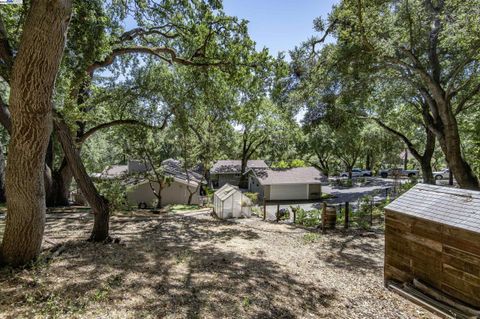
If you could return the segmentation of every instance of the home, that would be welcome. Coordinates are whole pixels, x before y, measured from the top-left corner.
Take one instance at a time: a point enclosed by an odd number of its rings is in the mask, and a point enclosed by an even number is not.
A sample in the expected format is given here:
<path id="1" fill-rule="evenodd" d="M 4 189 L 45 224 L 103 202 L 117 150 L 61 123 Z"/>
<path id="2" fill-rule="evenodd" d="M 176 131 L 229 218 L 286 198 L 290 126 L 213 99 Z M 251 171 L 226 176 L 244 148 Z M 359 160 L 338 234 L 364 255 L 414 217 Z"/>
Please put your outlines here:
<path id="1" fill-rule="evenodd" d="M 259 197 L 267 201 L 282 200 L 317 200 L 321 198 L 321 183 L 325 180 L 325 176 L 317 169 L 313 167 L 297 167 L 299 168 L 277 169 L 257 169 L 249 171 L 249 191 L 258 193 Z"/>
<path id="2" fill-rule="evenodd" d="M 130 206 L 145 207 L 154 207 L 156 203 L 157 199 L 153 191 L 158 192 L 160 185 L 156 182 L 147 180 L 141 175 L 151 170 L 151 166 L 142 162 L 129 160 L 127 165 L 115 165 L 109 167 L 99 174 L 95 174 L 94 177 L 105 179 L 122 179 L 127 188 L 126 195 L 127 202 Z M 200 204 L 201 200 L 202 186 L 205 182 L 203 176 L 197 172 L 190 170 L 186 171 L 178 160 L 172 159 L 168 159 L 163 161 L 159 171 L 169 180 L 161 191 L 162 205 L 177 204 L 187 204 L 191 195 L 191 204 Z"/>
<path id="3" fill-rule="evenodd" d="M 226 184 L 230 184 L 235 186 L 239 186 L 241 175 L 241 160 L 218 160 L 213 166 L 210 170 L 210 183 L 213 188 L 217 188 L 221 187 Z M 262 160 L 248 160 L 246 169 L 245 173 L 253 169 L 267 169 L 268 165 Z"/>

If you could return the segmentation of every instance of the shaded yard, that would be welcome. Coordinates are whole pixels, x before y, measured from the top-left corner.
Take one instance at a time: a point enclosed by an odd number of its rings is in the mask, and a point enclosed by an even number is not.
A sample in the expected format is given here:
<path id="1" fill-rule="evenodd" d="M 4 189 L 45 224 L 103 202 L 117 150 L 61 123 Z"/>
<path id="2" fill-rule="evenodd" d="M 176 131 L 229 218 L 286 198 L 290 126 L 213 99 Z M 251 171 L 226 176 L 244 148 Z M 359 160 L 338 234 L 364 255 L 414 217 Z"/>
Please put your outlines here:
<path id="1" fill-rule="evenodd" d="M 20 271 L 4 269 L 0 273 L 0 318 L 40 317 L 76 318 L 80 317 L 125 318 L 313 318 L 325 317 L 346 318 L 431 318 L 428 313 L 383 288 L 383 234 L 378 234 L 372 238 L 357 232 L 344 233 L 340 231 L 323 235 L 287 225 L 264 222 L 256 218 L 240 220 L 233 222 L 215 220 L 207 211 L 183 211 L 173 214 L 130 216 L 123 214 L 112 218 L 112 234 L 121 239 L 119 244 L 94 244 L 83 241 L 88 236 L 91 225 L 91 216 L 86 213 L 49 214 L 44 245 L 46 250 L 55 245 L 66 244 L 65 250 L 48 262 L 39 261 L 32 269 Z"/>

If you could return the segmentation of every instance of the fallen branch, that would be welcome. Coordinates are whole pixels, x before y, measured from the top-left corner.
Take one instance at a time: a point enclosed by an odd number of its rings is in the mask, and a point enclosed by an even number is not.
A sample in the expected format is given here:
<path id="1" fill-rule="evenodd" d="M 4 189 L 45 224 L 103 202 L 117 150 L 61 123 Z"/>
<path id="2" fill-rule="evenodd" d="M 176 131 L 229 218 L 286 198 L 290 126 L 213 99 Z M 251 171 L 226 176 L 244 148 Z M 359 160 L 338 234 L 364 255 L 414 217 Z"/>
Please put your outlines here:
<path id="1" fill-rule="evenodd" d="M 436 299 L 465 313 L 473 316 L 480 317 L 480 310 L 474 309 L 464 304 L 462 304 L 448 297 L 444 294 L 436 289 L 432 288 L 421 282 L 417 279 L 413 279 L 413 283 L 415 287 L 424 293 Z"/>

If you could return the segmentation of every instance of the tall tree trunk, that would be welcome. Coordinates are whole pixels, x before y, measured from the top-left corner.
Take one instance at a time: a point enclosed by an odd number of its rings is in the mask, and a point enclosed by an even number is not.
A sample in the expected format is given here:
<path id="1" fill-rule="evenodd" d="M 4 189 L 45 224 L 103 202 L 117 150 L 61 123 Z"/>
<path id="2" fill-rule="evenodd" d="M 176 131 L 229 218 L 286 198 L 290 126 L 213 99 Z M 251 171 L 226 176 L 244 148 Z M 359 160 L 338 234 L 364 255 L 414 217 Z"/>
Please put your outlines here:
<path id="1" fill-rule="evenodd" d="M 244 156 L 246 155 L 242 156 L 241 164 L 241 168 L 239 186 L 241 188 L 248 188 L 248 179 L 246 174 L 245 174 L 247 167 L 248 162 L 248 158 L 247 158 Z"/>
<path id="2" fill-rule="evenodd" d="M 480 189 L 479 181 L 468 163 L 463 157 L 460 142 L 460 138 L 455 118 L 454 117 L 449 120 L 449 124 L 443 126 L 442 134 L 440 135 L 439 140 L 440 145 L 448 163 L 451 171 L 457 182 L 461 188 L 476 190 Z"/>
<path id="3" fill-rule="evenodd" d="M 431 165 L 431 161 L 426 159 L 427 158 L 422 158 L 421 162 L 420 160 L 421 171 L 422 169 L 423 182 L 427 184 L 430 184 L 435 185 L 436 183 L 436 181 L 433 175 L 432 167 Z"/>
<path id="4" fill-rule="evenodd" d="M 367 152 L 366 157 L 365 164 L 366 162 L 365 169 L 367 170 L 371 170 L 372 168 L 372 157 L 370 152 L 371 151 Z"/>
<path id="5" fill-rule="evenodd" d="M 47 194 L 47 207 L 69 206 L 70 186 L 73 180 L 73 176 L 70 169 L 69 169 L 67 160 L 64 158 L 62 162 L 60 167 L 52 173 L 52 185 L 51 189 Z"/>
<path id="6" fill-rule="evenodd" d="M 13 66 L 10 87 L 10 108 L 12 124 L 12 132 L 10 140 L 6 173 L 7 213 L 6 224 L 1 252 L 3 261 L 14 266 L 25 264 L 38 256 L 42 244 L 45 222 L 45 201 L 44 174 L 46 153 L 52 129 L 52 98 L 56 79 L 66 41 L 66 36 L 71 14 L 71 0 L 38 0 L 32 2 L 23 29 L 18 53 Z"/>
<path id="7" fill-rule="evenodd" d="M 404 155 L 403 162 L 404 170 L 407 170 L 408 168 L 408 149 L 405 149 L 404 151 Z"/>
<path id="8" fill-rule="evenodd" d="M 4 203 L 6 202 L 5 187 L 5 160 L 3 152 L 3 147 L 4 146 L 0 145 L 0 203 Z"/>
<path id="9" fill-rule="evenodd" d="M 67 125 L 60 115 L 56 115 L 54 121 L 55 129 L 57 134 L 69 167 L 83 195 L 87 201 L 89 203 L 94 214 L 94 226 L 89 240 L 94 241 L 105 241 L 110 239 L 109 234 L 109 217 L 110 210 L 108 200 L 99 194 L 95 186 L 85 168 L 73 140 L 69 129 Z"/>
<path id="10" fill-rule="evenodd" d="M 435 149 L 436 139 L 435 134 L 426 127 L 426 140 L 424 154 L 420 157 L 416 159 L 420 162 L 423 178 L 423 182 L 427 184 L 433 184 L 431 185 L 437 184 L 433 174 L 432 166 L 431 164 Z M 414 156 L 415 158 L 415 153 L 411 152 Z"/>

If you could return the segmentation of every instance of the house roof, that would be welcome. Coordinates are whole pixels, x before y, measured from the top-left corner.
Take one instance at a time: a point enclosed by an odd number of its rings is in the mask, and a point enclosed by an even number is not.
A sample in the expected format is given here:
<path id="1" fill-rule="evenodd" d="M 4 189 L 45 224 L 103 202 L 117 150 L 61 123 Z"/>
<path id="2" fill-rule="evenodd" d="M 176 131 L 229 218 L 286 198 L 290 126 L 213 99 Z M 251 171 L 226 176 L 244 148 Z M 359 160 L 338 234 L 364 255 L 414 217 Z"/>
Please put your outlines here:
<path id="1" fill-rule="evenodd" d="M 94 178 L 111 179 L 120 178 L 128 174 L 128 165 L 113 165 L 109 166 L 100 173 L 94 173 L 90 175 Z"/>
<path id="2" fill-rule="evenodd" d="M 317 169 L 313 167 L 297 167 L 299 168 L 279 169 L 273 169 L 253 170 L 254 174 L 262 185 L 268 185 L 291 184 L 320 184 L 325 178 L 322 172 Z"/>
<path id="3" fill-rule="evenodd" d="M 467 230 L 476 232 L 480 232 L 480 192 L 425 184 L 418 184 L 384 208 L 394 212 L 400 213 Z"/>
<path id="4" fill-rule="evenodd" d="M 238 187 L 233 186 L 227 183 L 227 184 L 224 185 L 214 193 L 214 196 L 220 199 L 220 201 L 224 201 L 234 194 L 235 192 L 240 191 Z"/>
<path id="5" fill-rule="evenodd" d="M 167 159 L 162 162 L 162 174 L 172 177 L 179 182 L 183 182 L 189 184 L 196 185 L 200 182 L 204 183 L 202 175 L 198 173 L 188 169 L 188 177 L 187 173 L 182 166 L 180 160 L 171 159 Z M 106 168 L 102 173 L 98 174 L 92 174 L 92 177 L 110 179 L 128 177 L 129 174 L 138 173 L 142 173 L 137 170 L 133 172 L 129 172 L 128 165 L 113 165 Z M 133 181 L 127 181 L 127 183 L 131 183 Z"/>
<path id="6" fill-rule="evenodd" d="M 210 170 L 210 174 L 233 174 L 241 172 L 241 160 L 218 160 L 213 166 Z M 269 166 L 262 160 L 248 160 L 247 163 L 247 169 L 254 169 L 261 168 L 265 169 Z"/>
<path id="7" fill-rule="evenodd" d="M 203 180 L 203 176 L 200 174 L 191 170 L 187 170 L 187 172 L 185 170 L 182 166 L 180 160 L 171 159 L 167 159 L 162 162 L 162 167 L 164 174 L 169 175 L 175 178 L 186 181 L 188 180 L 193 181 L 198 183 Z M 188 171 L 188 177 L 187 175 Z"/>

